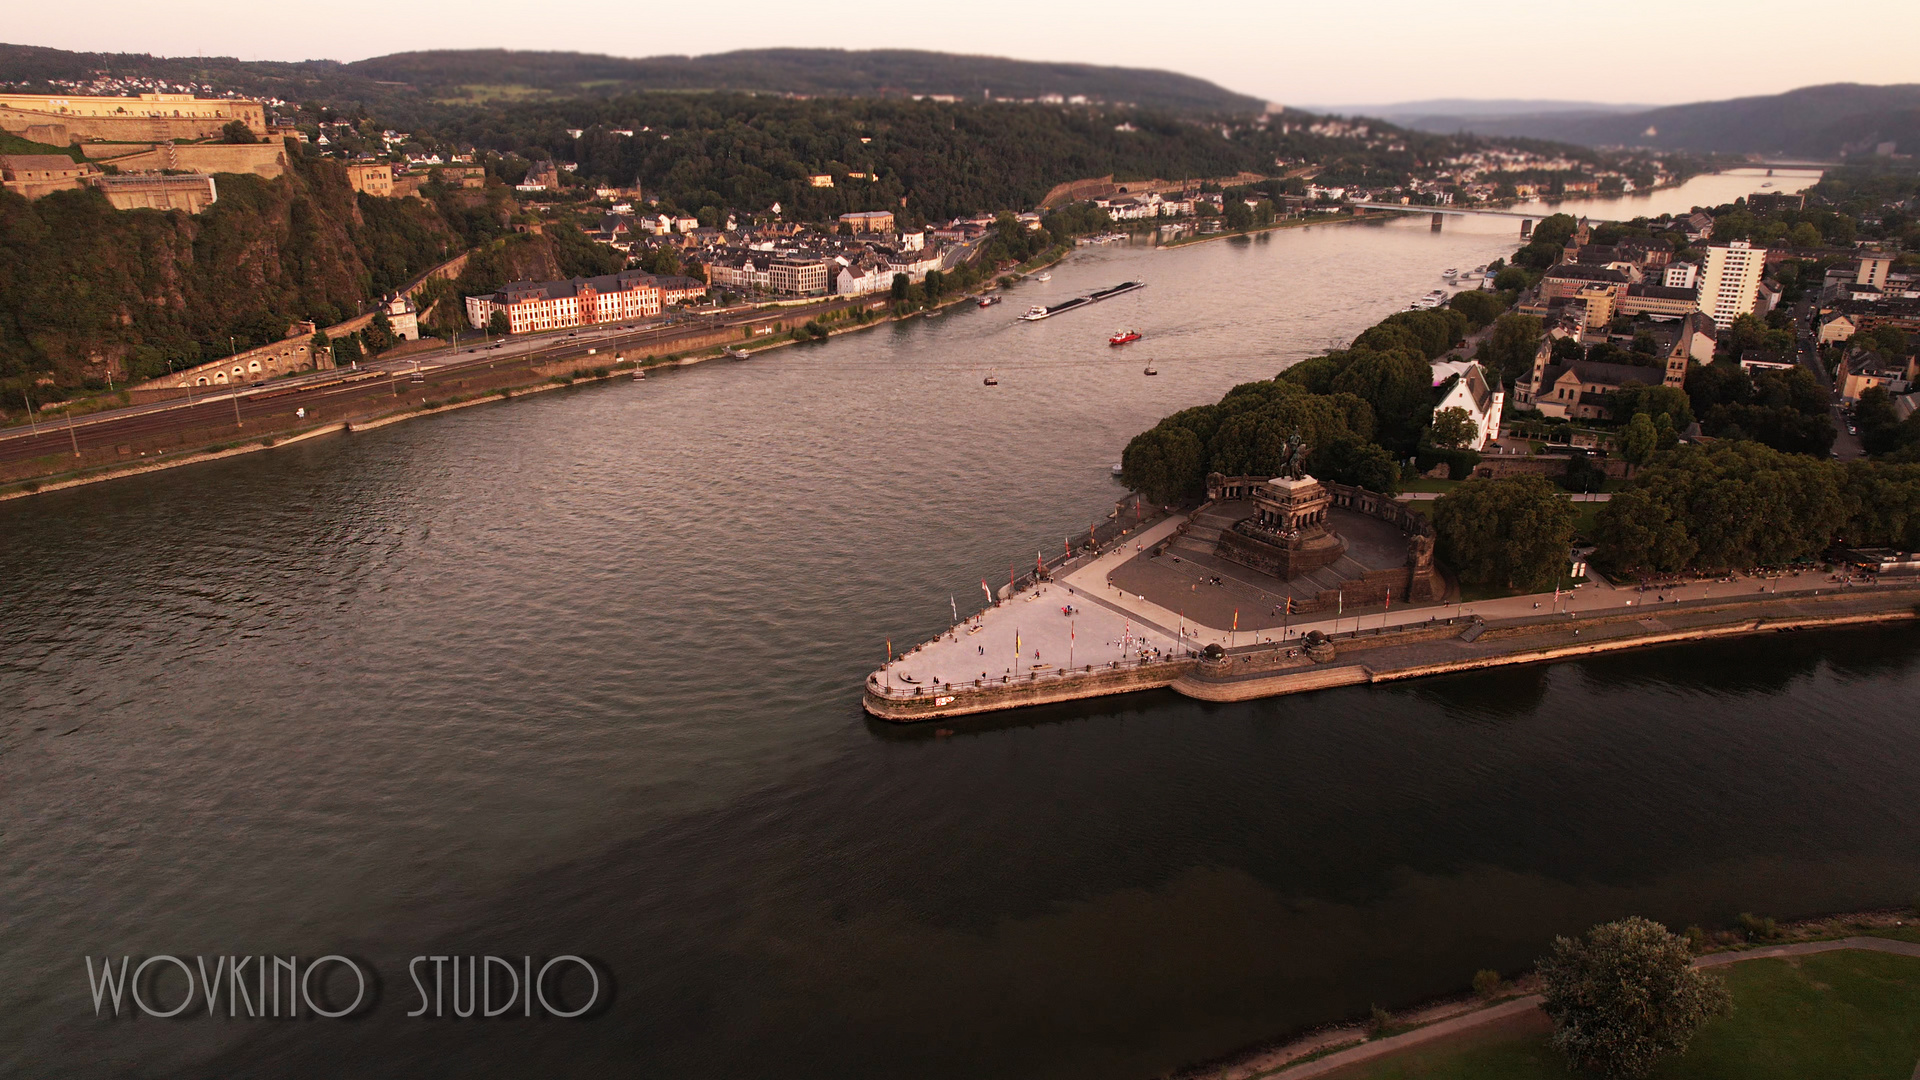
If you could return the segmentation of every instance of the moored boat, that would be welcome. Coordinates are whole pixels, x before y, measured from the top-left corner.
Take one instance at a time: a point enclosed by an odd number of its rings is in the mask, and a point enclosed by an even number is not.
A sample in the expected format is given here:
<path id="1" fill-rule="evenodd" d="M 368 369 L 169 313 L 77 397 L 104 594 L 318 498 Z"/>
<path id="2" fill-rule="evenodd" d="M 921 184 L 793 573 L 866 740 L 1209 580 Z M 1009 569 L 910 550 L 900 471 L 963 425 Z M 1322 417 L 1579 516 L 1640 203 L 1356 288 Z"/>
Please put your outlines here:
<path id="1" fill-rule="evenodd" d="M 1004 298 L 999 295 L 988 295 L 980 298 L 977 302 L 978 306 L 984 308 L 1000 303 Z"/>
<path id="2" fill-rule="evenodd" d="M 1142 335 L 1136 330 L 1124 328 L 1115 332 L 1109 339 L 1110 346 L 1118 346 L 1142 339 Z"/>
<path id="3" fill-rule="evenodd" d="M 744 360 L 750 358 L 751 354 L 747 350 L 737 347 L 728 347 L 724 349 L 724 353 L 731 358 L 737 360 Z"/>

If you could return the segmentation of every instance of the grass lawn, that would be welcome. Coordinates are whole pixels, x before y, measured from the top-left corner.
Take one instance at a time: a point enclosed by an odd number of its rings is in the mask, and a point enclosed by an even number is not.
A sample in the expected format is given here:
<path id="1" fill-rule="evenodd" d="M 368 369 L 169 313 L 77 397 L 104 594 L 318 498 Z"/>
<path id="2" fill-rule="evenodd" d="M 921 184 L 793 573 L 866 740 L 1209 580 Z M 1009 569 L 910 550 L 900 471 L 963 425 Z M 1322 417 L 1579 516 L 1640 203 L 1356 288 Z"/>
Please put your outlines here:
<path id="1" fill-rule="evenodd" d="M 1447 493 L 1458 487 L 1461 481 L 1457 481 L 1424 477 L 1417 477 L 1410 480 L 1405 480 L 1400 483 L 1400 490 L 1404 492 L 1416 492 Z"/>
<path id="2" fill-rule="evenodd" d="M 1802 1080 L 1818 1077 L 1839 1080 L 1909 1080 L 1920 1057 L 1920 959 L 1861 951 L 1845 951 L 1794 958 L 1744 961 L 1722 969 L 1735 1003 L 1733 1012 L 1708 1024 L 1682 1058 L 1669 1061 L 1652 1074 L 1658 1080 Z M 1524 1030 L 1474 1042 L 1439 1044 L 1337 1072 L 1338 1080 L 1566 1080 L 1570 1075 L 1543 1033 Z"/>
<path id="3" fill-rule="evenodd" d="M 1598 515 L 1606 503 L 1583 502 L 1573 504 L 1576 511 L 1575 536 L 1591 539 Z"/>

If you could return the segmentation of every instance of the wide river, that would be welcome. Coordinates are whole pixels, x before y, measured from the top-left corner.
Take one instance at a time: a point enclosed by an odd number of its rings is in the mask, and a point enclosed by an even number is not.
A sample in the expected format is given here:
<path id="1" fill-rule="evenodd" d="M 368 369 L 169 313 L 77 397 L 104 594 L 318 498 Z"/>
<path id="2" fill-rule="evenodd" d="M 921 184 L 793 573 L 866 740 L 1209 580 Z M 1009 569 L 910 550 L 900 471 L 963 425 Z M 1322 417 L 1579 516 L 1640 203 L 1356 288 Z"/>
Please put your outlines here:
<path id="1" fill-rule="evenodd" d="M 1107 472 L 1127 438 L 1159 418 L 1344 339 L 1438 284 L 1441 267 L 1482 264 L 1516 246 L 1515 221 L 1417 219 L 1162 250 L 1089 248 L 993 310 L 967 308 L 756 358 L 544 394 L 342 437 L 0 505 L 0 1074 L 26 1076 L 1146 1077 L 1303 1028 L 1460 989 L 1478 967 L 1524 967 L 1555 934 L 1636 911 L 1679 925 L 1904 903 L 1920 889 L 1920 640 L 1909 630 L 1769 638 L 1220 707 L 1156 693 L 931 729 L 893 729 L 862 717 L 859 686 L 887 649 L 923 639 L 981 602 L 980 586 L 1084 529 L 1121 494 Z M 356 956 L 383 976 L 378 1004 L 360 1021 L 95 1018 L 85 956 Z M 591 956 L 616 982 L 611 1003 L 587 1020 L 418 1020 L 407 958 L 422 955 Z M 1758 188 L 1756 176 L 1717 176 L 1626 204 L 1631 214 L 1717 203 Z M 1013 320 L 1027 304 L 1133 277 L 1147 290 L 1038 325 Z M 1123 351 L 1104 344 L 1120 323 L 1147 335 Z"/>

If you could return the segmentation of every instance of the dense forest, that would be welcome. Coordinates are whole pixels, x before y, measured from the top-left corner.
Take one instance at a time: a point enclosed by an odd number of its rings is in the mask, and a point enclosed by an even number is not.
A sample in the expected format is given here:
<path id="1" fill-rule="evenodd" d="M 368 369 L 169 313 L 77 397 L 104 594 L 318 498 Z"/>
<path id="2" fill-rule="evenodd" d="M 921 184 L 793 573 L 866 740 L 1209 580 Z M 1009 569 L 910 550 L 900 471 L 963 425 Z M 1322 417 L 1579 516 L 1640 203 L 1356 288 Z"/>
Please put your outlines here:
<path id="1" fill-rule="evenodd" d="M 785 48 L 750 50 L 700 56 L 661 56 L 637 59 L 566 52 L 532 52 L 507 50 L 433 51 L 394 54 L 346 64 L 344 71 L 387 82 L 405 83 L 438 96 L 503 85 L 537 88 L 567 94 L 653 90 L 700 91 L 722 90 L 819 96 L 948 95 L 971 100 L 1082 96 L 1096 100 L 1193 111 L 1258 112 L 1261 100 L 1229 91 L 1205 80 L 1166 71 L 1011 59 L 913 50 L 857 50 Z"/>
<path id="2" fill-rule="evenodd" d="M 645 94 L 607 100 L 500 106 L 465 111 L 433 129 L 437 139 L 505 153 L 578 162 L 578 176 L 639 186 L 689 213 L 706 206 L 758 213 L 779 202 L 789 218 L 815 221 L 855 209 L 906 208 L 931 221 L 965 213 L 1029 208 L 1061 181 L 1110 173 L 1132 178 L 1228 175 L 1263 164 L 1254 146 L 1168 115 L 1131 111 L 1122 117 L 1098 111 L 857 98 L 794 100 L 737 95 Z M 833 188 L 813 187 L 807 177 L 823 173 L 834 177 Z M 1120 119 L 1138 130 L 1115 130 Z"/>
<path id="3" fill-rule="evenodd" d="M 486 234 L 468 214 L 455 225 L 431 201 L 378 199 L 355 195 L 337 163 L 296 157 L 293 169 L 278 179 L 222 174 L 219 200 L 201 214 L 115 211 L 95 189 L 63 191 L 30 201 L 10 192 L 0 193 L 0 384 L 10 389 L 50 374 L 63 388 L 103 377 L 111 358 L 126 379 L 149 378 L 220 354 L 282 338 L 294 320 L 310 319 L 322 325 L 357 314 L 368 300 L 391 291 Z"/>
<path id="4" fill-rule="evenodd" d="M 0 80 L 50 88 L 54 80 L 85 81 L 98 75 L 206 84 L 244 94 L 300 102 L 357 103 L 388 110 L 429 106 L 436 102 L 497 96 L 598 97 L 646 91 L 735 91 L 768 94 L 859 96 L 949 95 L 974 100 L 1055 95 L 1192 112 L 1254 113 L 1263 102 L 1198 78 L 1165 71 L 903 50 L 766 49 L 690 57 L 629 58 L 579 53 L 502 50 L 432 51 L 395 54 L 344 64 L 326 59 L 296 62 L 244 61 L 229 57 L 157 57 L 145 54 L 80 53 L 40 47 L 0 44 Z"/>

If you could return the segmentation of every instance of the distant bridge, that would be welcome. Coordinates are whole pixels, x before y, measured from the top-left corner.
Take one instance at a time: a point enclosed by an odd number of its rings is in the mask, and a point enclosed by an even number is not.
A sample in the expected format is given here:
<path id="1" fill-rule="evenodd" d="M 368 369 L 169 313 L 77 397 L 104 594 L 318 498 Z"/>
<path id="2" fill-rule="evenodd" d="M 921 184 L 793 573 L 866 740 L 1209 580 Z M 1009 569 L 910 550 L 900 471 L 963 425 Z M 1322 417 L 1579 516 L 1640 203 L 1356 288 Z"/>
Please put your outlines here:
<path id="1" fill-rule="evenodd" d="M 1559 211 L 1549 209 L 1545 211 L 1520 211 L 1496 209 L 1468 209 L 1449 206 L 1431 206 L 1391 203 L 1360 202 L 1351 204 L 1358 209 L 1420 214 L 1470 216 L 1496 216 L 1531 221 L 1536 221 Z M 1626 220 L 1600 217 L 1590 214 L 1580 214 L 1586 221 L 1603 223 Z"/>

